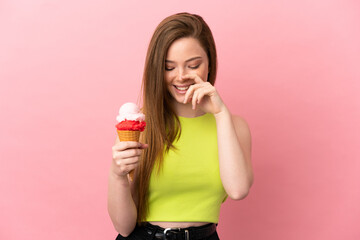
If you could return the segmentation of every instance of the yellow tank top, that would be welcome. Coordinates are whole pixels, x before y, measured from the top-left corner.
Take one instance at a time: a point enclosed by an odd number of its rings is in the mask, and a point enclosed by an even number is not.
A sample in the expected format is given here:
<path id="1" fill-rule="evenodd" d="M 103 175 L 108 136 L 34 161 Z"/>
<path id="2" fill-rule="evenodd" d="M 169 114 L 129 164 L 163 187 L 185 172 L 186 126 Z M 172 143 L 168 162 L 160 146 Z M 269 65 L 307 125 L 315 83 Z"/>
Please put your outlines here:
<path id="1" fill-rule="evenodd" d="M 174 143 L 178 150 L 171 150 L 166 154 L 164 154 L 164 162 L 163 169 L 158 176 L 155 165 L 150 178 L 149 191 L 149 213 L 145 221 L 197 222 L 210 222 L 217 223 L 219 218 L 220 206 L 226 199 L 227 195 L 224 189 L 220 178 L 218 152 L 216 122 L 213 114 L 207 113 L 195 118 L 191 118 L 179 117 L 182 132 L 179 140 Z"/>

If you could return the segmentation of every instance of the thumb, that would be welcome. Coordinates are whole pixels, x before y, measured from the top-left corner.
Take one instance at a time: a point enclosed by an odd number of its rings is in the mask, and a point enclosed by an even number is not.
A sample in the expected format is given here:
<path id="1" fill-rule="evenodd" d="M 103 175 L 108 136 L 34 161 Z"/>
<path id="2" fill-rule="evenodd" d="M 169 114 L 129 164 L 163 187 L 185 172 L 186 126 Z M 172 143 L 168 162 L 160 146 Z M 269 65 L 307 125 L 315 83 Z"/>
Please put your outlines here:
<path id="1" fill-rule="evenodd" d="M 138 148 L 143 149 L 144 149 L 148 147 L 149 145 L 148 144 L 140 143 L 142 145 Z"/>

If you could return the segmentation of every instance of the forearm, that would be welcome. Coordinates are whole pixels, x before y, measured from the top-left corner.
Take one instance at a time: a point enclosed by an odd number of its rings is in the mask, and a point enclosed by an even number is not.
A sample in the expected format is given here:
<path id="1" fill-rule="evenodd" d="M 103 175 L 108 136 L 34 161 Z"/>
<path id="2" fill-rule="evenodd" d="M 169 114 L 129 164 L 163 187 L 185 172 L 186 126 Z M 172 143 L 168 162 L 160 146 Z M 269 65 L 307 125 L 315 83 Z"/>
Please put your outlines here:
<path id="1" fill-rule="evenodd" d="M 217 128 L 218 150 L 219 158 L 220 176 L 224 187 L 228 195 L 233 199 L 241 199 L 246 196 L 248 192 L 251 185 L 252 172 L 246 160 L 237 136 L 231 114 L 227 108 L 219 114 L 214 114 L 216 121 Z"/>
<path id="2" fill-rule="evenodd" d="M 124 177 L 120 177 L 115 174 L 111 173 L 109 174 L 108 191 L 108 212 L 114 226 L 118 233 L 125 237 L 130 234 L 135 227 L 136 223 L 137 215 L 137 211 L 136 206 L 132 197 L 131 192 L 130 185 L 126 176 Z"/>

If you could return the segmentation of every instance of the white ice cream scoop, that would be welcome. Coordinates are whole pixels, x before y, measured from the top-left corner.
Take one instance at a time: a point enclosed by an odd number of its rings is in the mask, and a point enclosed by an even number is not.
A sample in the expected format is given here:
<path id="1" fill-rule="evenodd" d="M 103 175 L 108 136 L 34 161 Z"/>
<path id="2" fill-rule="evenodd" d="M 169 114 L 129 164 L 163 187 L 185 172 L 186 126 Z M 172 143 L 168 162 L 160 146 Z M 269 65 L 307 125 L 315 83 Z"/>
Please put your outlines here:
<path id="1" fill-rule="evenodd" d="M 117 121 L 120 122 L 126 120 L 141 121 L 145 121 L 145 116 L 144 114 L 140 112 L 140 109 L 135 103 L 129 102 L 122 105 L 119 110 L 119 114 L 116 118 Z"/>

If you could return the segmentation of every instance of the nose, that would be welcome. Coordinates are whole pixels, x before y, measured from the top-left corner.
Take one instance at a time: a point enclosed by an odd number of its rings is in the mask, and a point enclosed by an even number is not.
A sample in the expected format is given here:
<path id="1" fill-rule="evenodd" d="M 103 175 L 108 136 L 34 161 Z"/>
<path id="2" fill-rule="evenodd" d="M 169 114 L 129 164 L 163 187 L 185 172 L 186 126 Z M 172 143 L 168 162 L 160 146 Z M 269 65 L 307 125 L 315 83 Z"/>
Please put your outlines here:
<path id="1" fill-rule="evenodd" d="M 179 68 L 177 75 L 177 80 L 179 81 L 183 81 L 182 76 L 186 75 L 187 73 L 185 69 L 181 68 Z"/>

